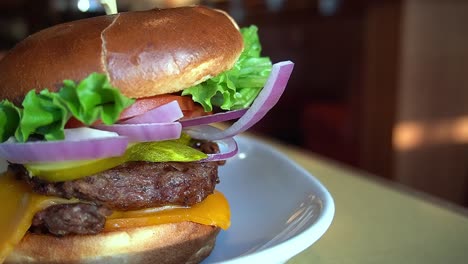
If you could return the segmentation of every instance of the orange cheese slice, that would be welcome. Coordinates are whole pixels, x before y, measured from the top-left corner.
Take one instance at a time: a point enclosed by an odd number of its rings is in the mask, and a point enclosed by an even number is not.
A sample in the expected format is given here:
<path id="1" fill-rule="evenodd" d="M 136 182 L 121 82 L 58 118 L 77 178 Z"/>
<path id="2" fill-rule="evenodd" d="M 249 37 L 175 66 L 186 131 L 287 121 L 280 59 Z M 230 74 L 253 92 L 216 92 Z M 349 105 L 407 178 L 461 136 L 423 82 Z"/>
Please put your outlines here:
<path id="1" fill-rule="evenodd" d="M 68 200 L 60 198 L 40 195 L 32 193 L 27 185 L 20 181 L 17 181 L 13 175 L 8 172 L 0 176 L 0 201 L 2 201 L 2 206 L 0 214 L 0 262 L 1 264 L 14 248 L 21 240 L 31 226 L 34 215 L 45 208 L 54 204 L 73 203 L 78 202 L 75 200 Z M 230 224 L 230 212 L 228 203 L 225 197 L 219 192 L 215 192 L 214 194 L 210 195 L 202 202 L 192 207 L 186 208 L 169 206 L 162 208 L 152 208 L 143 210 L 124 212 L 115 212 L 106 220 L 105 231 L 112 231 L 121 228 L 129 228 L 177 222 L 190 221 L 202 224 L 218 226 L 224 229 L 228 228 Z"/>
<path id="2" fill-rule="evenodd" d="M 6 173 L 0 176 L 0 201 L 2 201 L 2 206 L 0 216 L 0 262 L 1 264 L 15 246 L 19 242 L 30 227 L 35 213 L 51 205 L 59 203 L 70 203 L 71 201 L 59 198 L 52 198 L 31 193 L 29 187 L 22 182 L 16 180 L 13 175 L 9 173 Z"/>
<path id="3" fill-rule="evenodd" d="M 109 231 L 117 230 L 123 228 L 127 228 L 149 226 L 159 224 L 189 221 L 207 225 L 214 225 L 224 229 L 230 228 L 230 212 L 229 205 L 223 194 L 219 192 L 210 195 L 200 203 L 193 206 L 185 208 L 181 207 L 167 207 L 166 209 L 153 212 L 147 209 L 138 211 L 116 212 L 107 218 L 104 230 Z"/>

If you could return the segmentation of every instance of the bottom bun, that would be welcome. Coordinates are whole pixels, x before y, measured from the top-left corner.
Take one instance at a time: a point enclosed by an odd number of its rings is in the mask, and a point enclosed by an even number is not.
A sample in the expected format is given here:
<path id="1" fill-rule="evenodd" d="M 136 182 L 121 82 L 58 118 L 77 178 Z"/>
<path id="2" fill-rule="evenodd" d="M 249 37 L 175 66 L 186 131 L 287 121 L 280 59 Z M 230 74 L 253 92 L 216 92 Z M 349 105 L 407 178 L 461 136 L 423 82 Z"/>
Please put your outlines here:
<path id="1" fill-rule="evenodd" d="M 220 229 L 216 227 L 189 222 L 183 222 L 128 229 L 110 232 L 104 232 L 97 235 L 55 237 L 53 236 L 28 233 L 7 258 L 5 263 L 199 263 L 210 254 L 214 246 L 216 237 Z"/>

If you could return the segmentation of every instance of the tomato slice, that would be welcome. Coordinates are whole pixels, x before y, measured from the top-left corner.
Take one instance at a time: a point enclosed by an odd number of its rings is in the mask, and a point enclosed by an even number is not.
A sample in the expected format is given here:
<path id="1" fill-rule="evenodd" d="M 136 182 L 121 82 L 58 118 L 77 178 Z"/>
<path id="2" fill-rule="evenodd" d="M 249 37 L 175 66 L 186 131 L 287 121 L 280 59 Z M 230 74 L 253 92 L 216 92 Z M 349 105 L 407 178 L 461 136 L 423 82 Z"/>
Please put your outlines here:
<path id="1" fill-rule="evenodd" d="M 198 117 L 207 115 L 211 115 L 213 113 L 211 112 L 205 112 L 202 106 L 198 105 L 195 105 L 193 109 L 194 110 L 184 110 L 182 111 L 184 116 L 182 119 L 186 119 Z"/>
<path id="2" fill-rule="evenodd" d="M 135 101 L 132 105 L 124 110 L 121 114 L 119 120 L 126 119 L 139 115 L 148 111 L 155 108 L 173 101 L 177 101 L 180 107 L 184 114 L 184 118 L 191 118 L 205 115 L 210 114 L 205 112 L 201 106 L 196 104 L 190 97 L 186 96 L 182 96 L 176 95 L 169 94 L 165 95 L 159 95 L 150 97 L 140 98 Z M 78 120 L 72 117 L 67 123 L 65 127 L 68 128 L 76 128 L 86 126 Z M 99 120 L 95 124 L 103 123 Z"/>
<path id="3" fill-rule="evenodd" d="M 73 117 L 71 117 L 67 122 L 65 125 L 65 128 L 75 128 L 84 127 L 85 125 L 80 121 Z"/>
<path id="4" fill-rule="evenodd" d="M 137 99 L 136 102 L 122 112 L 119 119 L 126 119 L 141 114 L 157 107 L 168 103 L 173 101 L 177 101 L 182 111 L 190 111 L 194 109 L 196 105 L 195 104 L 190 97 L 175 95 L 159 95 L 155 96 Z"/>

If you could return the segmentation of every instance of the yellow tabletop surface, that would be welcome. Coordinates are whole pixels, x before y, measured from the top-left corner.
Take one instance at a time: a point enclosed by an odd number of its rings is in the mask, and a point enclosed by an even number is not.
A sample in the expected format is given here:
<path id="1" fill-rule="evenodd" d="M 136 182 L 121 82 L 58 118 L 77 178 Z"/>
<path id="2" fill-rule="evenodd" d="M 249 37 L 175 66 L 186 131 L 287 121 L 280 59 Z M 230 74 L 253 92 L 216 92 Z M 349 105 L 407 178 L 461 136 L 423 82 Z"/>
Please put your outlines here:
<path id="1" fill-rule="evenodd" d="M 468 263 L 468 214 L 466 210 L 405 188 L 365 173 L 325 159 L 304 151 L 268 140 L 268 142 L 302 166 L 323 183 L 329 191 L 334 199 L 336 210 L 333 222 L 322 238 L 306 250 L 289 261 L 288 264 L 315 263 L 313 264 L 344 263 Z"/>

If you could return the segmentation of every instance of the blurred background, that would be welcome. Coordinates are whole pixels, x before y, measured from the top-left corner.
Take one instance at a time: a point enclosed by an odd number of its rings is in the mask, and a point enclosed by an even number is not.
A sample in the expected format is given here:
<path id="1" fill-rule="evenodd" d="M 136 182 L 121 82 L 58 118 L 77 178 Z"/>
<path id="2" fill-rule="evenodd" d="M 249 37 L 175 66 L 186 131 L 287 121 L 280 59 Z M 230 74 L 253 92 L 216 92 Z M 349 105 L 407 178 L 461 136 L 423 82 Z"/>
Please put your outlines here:
<path id="1" fill-rule="evenodd" d="M 468 1 L 460 0 L 386 0 L 215 0 L 207 1 L 185 0 L 149 0 L 143 1 L 117 0 L 119 11 L 161 8 L 198 3 L 226 10 L 243 26 L 255 24 L 259 27 L 264 54 L 270 56 L 273 62 L 290 59 L 295 62 L 296 66 L 285 94 L 277 106 L 253 129 L 257 133 L 267 135 L 288 144 L 296 146 L 415 189 L 464 206 L 468 206 L 468 26 Z M 105 14 L 97 0 L 0 0 L 0 51 L 4 53 L 25 37 L 43 28 L 67 21 Z"/>

